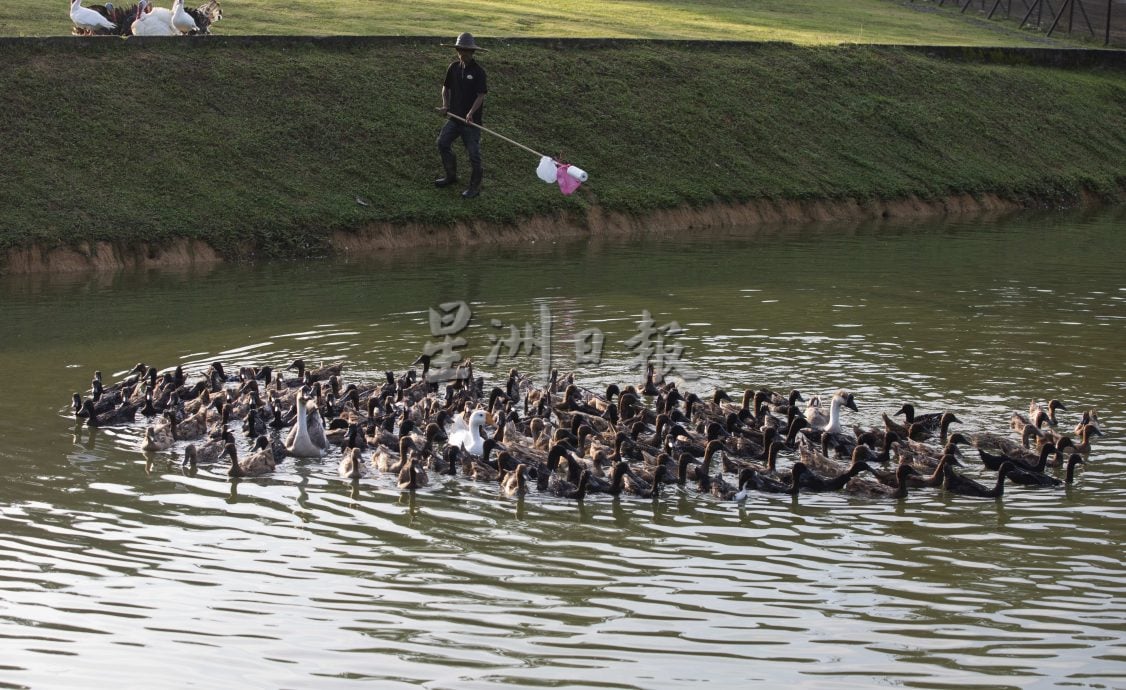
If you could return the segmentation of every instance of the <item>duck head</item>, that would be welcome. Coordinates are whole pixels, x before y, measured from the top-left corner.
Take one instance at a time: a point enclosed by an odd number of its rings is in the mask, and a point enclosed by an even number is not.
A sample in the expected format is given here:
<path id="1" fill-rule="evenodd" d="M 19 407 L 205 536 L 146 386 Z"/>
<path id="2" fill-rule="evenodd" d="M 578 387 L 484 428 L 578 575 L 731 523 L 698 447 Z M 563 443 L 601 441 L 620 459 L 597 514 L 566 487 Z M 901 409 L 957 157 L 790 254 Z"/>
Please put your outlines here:
<path id="1" fill-rule="evenodd" d="M 898 485 L 903 486 L 907 477 L 920 474 L 911 464 L 901 463 L 896 469 L 896 477 Z M 953 464 L 959 464 L 955 461 L 954 463 L 947 463 L 942 466 L 946 474 L 953 474 Z"/>
<path id="2" fill-rule="evenodd" d="M 969 446 L 973 445 L 971 441 L 968 437 L 961 433 L 956 432 L 950 436 L 947 442 L 949 444 L 959 444 Z"/>

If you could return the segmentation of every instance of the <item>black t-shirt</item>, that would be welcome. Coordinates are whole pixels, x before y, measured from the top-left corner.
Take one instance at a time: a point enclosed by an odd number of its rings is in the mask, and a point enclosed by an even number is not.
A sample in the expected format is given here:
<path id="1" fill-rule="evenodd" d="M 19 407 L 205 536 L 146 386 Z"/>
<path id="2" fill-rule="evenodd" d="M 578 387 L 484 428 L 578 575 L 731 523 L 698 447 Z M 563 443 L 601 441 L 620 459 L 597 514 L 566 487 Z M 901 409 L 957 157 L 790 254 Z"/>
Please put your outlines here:
<path id="1" fill-rule="evenodd" d="M 474 60 L 464 67 L 457 61 L 453 62 L 447 70 L 444 82 L 444 86 L 451 92 L 449 112 L 464 118 L 475 101 L 478 95 L 487 93 L 487 85 L 486 74 L 483 68 Z M 483 105 L 475 112 L 473 121 L 477 124 L 483 124 Z"/>

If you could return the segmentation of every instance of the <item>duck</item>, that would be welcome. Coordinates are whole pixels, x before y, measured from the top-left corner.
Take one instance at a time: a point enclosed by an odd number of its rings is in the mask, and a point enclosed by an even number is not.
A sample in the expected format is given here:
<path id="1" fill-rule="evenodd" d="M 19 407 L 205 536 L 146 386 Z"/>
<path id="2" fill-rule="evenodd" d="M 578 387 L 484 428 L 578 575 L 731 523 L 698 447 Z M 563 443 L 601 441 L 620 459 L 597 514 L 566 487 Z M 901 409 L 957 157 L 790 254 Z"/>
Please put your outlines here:
<path id="1" fill-rule="evenodd" d="M 145 452 L 156 452 L 166 450 L 174 444 L 175 440 L 172 426 L 168 425 L 152 426 L 150 425 L 144 429 L 144 437 L 141 444 L 141 450 Z"/>
<path id="2" fill-rule="evenodd" d="M 653 483 L 646 482 L 631 473 L 628 462 L 623 461 L 615 464 L 611 471 L 610 487 L 608 493 L 614 496 L 618 496 L 624 492 L 645 498 L 658 498 L 661 486 L 667 476 L 667 466 L 659 465 L 655 471 Z"/>
<path id="3" fill-rule="evenodd" d="M 475 481 L 489 483 L 499 483 L 503 478 L 506 472 L 505 466 L 510 465 L 514 468 L 518 464 L 512 456 L 505 451 L 498 452 L 496 462 L 487 462 L 463 451 L 462 461 L 465 473 Z M 493 443 L 490 438 L 489 443 Z M 452 447 L 459 448 L 457 445 Z"/>
<path id="4" fill-rule="evenodd" d="M 184 10 L 184 0 L 174 0 L 172 7 L 172 25 L 182 34 L 198 33 L 200 29 L 193 17 Z"/>
<path id="5" fill-rule="evenodd" d="M 800 411 L 797 407 L 796 403 L 806 401 L 798 389 L 791 389 L 787 396 L 783 397 L 778 393 L 768 389 L 762 391 L 765 395 L 764 402 L 775 414 L 784 415 L 789 415 Z"/>
<path id="6" fill-rule="evenodd" d="M 88 418 L 90 408 L 86 408 L 86 401 L 92 402 L 92 409 L 95 414 L 103 414 L 116 408 L 123 400 L 117 391 L 104 394 L 97 398 L 89 398 L 83 399 L 79 393 L 75 392 L 72 397 L 72 407 L 76 420 L 80 420 Z"/>
<path id="7" fill-rule="evenodd" d="M 345 450 L 343 456 L 338 465 L 338 473 L 341 478 L 359 479 L 363 473 L 363 464 L 362 451 L 357 447 L 352 447 Z"/>
<path id="8" fill-rule="evenodd" d="M 739 475 L 739 490 L 731 497 L 738 502 L 744 502 L 752 489 L 765 493 L 798 495 L 800 488 L 798 479 L 801 478 L 791 473 L 789 481 L 785 481 L 750 467 L 742 469 Z"/>
<path id="9" fill-rule="evenodd" d="M 172 13 L 170 9 L 155 7 L 146 0 L 140 0 L 138 14 L 131 26 L 133 36 L 175 36 L 180 35 L 178 30 L 172 25 Z"/>
<path id="10" fill-rule="evenodd" d="M 1026 427 L 1030 425 L 1037 429 L 1043 429 L 1046 425 L 1050 427 L 1049 418 L 1046 412 L 1042 409 L 1036 408 L 1035 412 L 1027 416 L 1019 412 L 1013 412 L 1010 417 L 1010 426 L 1011 430 L 1021 433 L 1025 432 Z"/>
<path id="11" fill-rule="evenodd" d="M 399 440 L 397 453 L 386 446 L 381 445 L 373 455 L 372 462 L 375 467 L 382 472 L 398 474 L 409 461 L 411 452 L 417 452 L 417 447 L 412 438 L 408 436 L 403 436 Z"/>
<path id="12" fill-rule="evenodd" d="M 243 431 L 248 437 L 253 438 L 265 434 L 268 428 L 268 422 L 264 413 L 261 413 L 257 407 L 250 407 L 244 420 L 242 426 Z"/>
<path id="13" fill-rule="evenodd" d="M 81 6 L 81 0 L 71 0 L 70 7 L 70 17 L 76 28 L 92 33 L 98 30 L 116 30 L 117 25 L 98 12 Z"/>
<path id="14" fill-rule="evenodd" d="M 863 460 L 855 459 L 843 473 L 827 477 L 819 475 L 802 462 L 793 463 L 791 482 L 801 489 L 807 489 L 814 492 L 826 492 L 840 490 L 854 477 L 863 471 L 870 471 L 869 467 Z"/>
<path id="15" fill-rule="evenodd" d="M 459 446 L 447 446 L 441 455 L 435 455 L 431 463 L 431 468 L 437 473 L 441 475 L 456 475 L 459 467 L 462 465 L 464 452 Z"/>
<path id="16" fill-rule="evenodd" d="M 894 442 L 893 446 L 900 461 L 906 461 L 915 465 L 917 469 L 933 469 L 945 454 L 961 455 L 959 444 L 969 445 L 969 439 L 959 432 L 952 434 L 944 446 L 939 448 L 920 442 L 908 440 Z"/>
<path id="17" fill-rule="evenodd" d="M 476 410 L 471 414 L 467 424 L 461 421 L 461 417 L 455 415 L 453 423 L 446 431 L 449 445 L 456 445 L 473 455 L 481 456 L 483 452 L 485 439 L 482 433 L 483 428 L 487 421 L 487 413 L 483 410 Z"/>
<path id="18" fill-rule="evenodd" d="M 324 432 L 326 440 L 330 445 L 353 447 L 359 443 L 360 433 L 359 434 L 360 427 L 356 424 L 351 424 L 346 420 L 342 418 L 335 418 L 328 425 Z M 366 439 L 364 442 L 366 446 Z"/>
<path id="19" fill-rule="evenodd" d="M 797 495 L 800 488 L 799 484 L 792 471 L 785 473 L 777 473 L 775 467 L 777 455 L 784 447 L 783 443 L 775 441 L 768 451 L 766 472 L 752 466 L 746 467 L 740 472 L 739 479 L 740 492 L 755 490 L 766 493 Z"/>
<path id="20" fill-rule="evenodd" d="M 1076 436 L 1080 435 L 1083 427 L 1089 424 L 1094 425 L 1101 433 L 1101 427 L 1098 416 L 1097 410 L 1093 409 L 1089 409 L 1084 411 L 1079 422 L 1078 421 L 1072 433 Z"/>
<path id="21" fill-rule="evenodd" d="M 238 458 L 236 447 L 234 443 L 225 443 L 224 454 L 230 457 L 231 465 L 228 471 L 228 477 L 242 477 L 259 476 L 273 472 L 276 466 L 276 462 L 270 446 L 269 439 L 264 435 L 257 438 L 251 454 L 244 458 Z"/>
<path id="22" fill-rule="evenodd" d="M 398 474 L 397 484 L 400 491 L 408 491 L 412 492 L 427 485 L 428 483 L 428 476 L 425 470 L 421 466 L 417 458 L 412 458 L 402 466 Z"/>
<path id="23" fill-rule="evenodd" d="M 1073 483 L 1076 465 L 1084 463 L 1083 456 L 1073 452 L 1069 457 L 1066 466 L 1065 480 L 1063 481 L 1043 473 L 1014 466 L 1008 474 L 1008 479 L 1014 483 L 1028 486 L 1059 487 L 1065 483 L 1069 485 Z"/>
<path id="24" fill-rule="evenodd" d="M 1021 457 L 1005 454 L 994 454 L 979 448 L 978 453 L 984 466 L 993 470 L 998 470 L 1006 462 L 1013 464 L 1015 468 L 1036 473 L 1042 473 L 1047 465 L 1049 456 L 1058 453 L 1057 447 L 1051 443 L 1045 443 L 1040 449 L 1038 459 L 1035 463 L 1027 461 Z"/>
<path id="25" fill-rule="evenodd" d="M 911 440 L 918 441 L 924 441 L 928 440 L 934 436 L 934 429 L 929 427 L 929 425 L 922 425 L 918 423 L 911 423 L 907 425 L 908 436 Z M 960 423 L 960 421 L 952 412 L 943 412 L 939 418 L 938 429 L 939 442 L 945 444 L 949 434 L 949 426 L 954 423 Z"/>
<path id="26" fill-rule="evenodd" d="M 905 421 L 904 426 L 908 431 L 908 436 L 913 439 L 921 441 L 931 437 L 936 432 L 941 430 L 944 437 L 947 428 L 951 423 L 961 423 L 953 413 L 945 412 L 922 414 L 916 414 L 914 406 L 910 403 L 903 403 L 901 407 L 893 416 L 903 415 Z"/>
<path id="27" fill-rule="evenodd" d="M 941 486 L 945 478 L 945 469 L 947 465 L 962 466 L 956 455 L 949 453 L 944 453 L 940 458 L 938 463 L 930 475 L 925 475 L 918 471 L 908 475 L 908 484 L 914 488 L 920 488 L 927 487 L 932 488 Z"/>
<path id="28" fill-rule="evenodd" d="M 730 436 L 722 424 L 711 422 L 706 425 L 702 434 L 689 432 L 678 424 L 672 424 L 665 436 L 665 441 L 676 451 L 690 452 L 694 455 L 699 455 L 705 452 L 707 447 L 720 439 Z"/>
<path id="29" fill-rule="evenodd" d="M 1066 447 L 1071 449 L 1073 453 L 1077 453 L 1085 457 L 1089 454 L 1092 446 L 1091 441 L 1091 436 L 1099 436 L 1103 435 L 1097 426 L 1089 423 L 1080 429 L 1079 437 L 1078 441 L 1065 437 L 1061 437 L 1056 445 L 1061 449 Z"/>
<path id="30" fill-rule="evenodd" d="M 881 413 L 881 417 L 884 425 L 885 433 L 890 434 L 894 434 L 901 438 L 908 438 L 909 431 L 907 426 L 900 424 L 885 413 Z"/>
<path id="31" fill-rule="evenodd" d="M 296 422 L 286 438 L 285 447 L 290 454 L 296 457 L 318 458 L 323 456 L 328 448 L 328 443 L 319 420 L 319 414 L 316 409 L 316 402 L 306 399 L 302 394 L 297 397 L 297 414 Z M 315 422 L 311 425 L 310 418 L 314 418 Z"/>
<path id="32" fill-rule="evenodd" d="M 423 458 L 427 458 L 434 453 L 434 448 L 437 443 L 449 441 L 446 434 L 438 423 L 430 422 L 426 426 L 422 434 L 411 433 L 411 436 L 419 450 L 418 451 Z"/>
<path id="33" fill-rule="evenodd" d="M 201 438 L 207 434 L 208 426 L 208 413 L 211 408 L 211 404 L 204 404 L 199 407 L 197 412 L 180 420 L 177 426 L 177 439 L 182 440 L 193 440 Z"/>
<path id="34" fill-rule="evenodd" d="M 184 448 L 182 466 L 194 468 L 199 465 L 215 463 L 223 454 L 227 444 L 236 442 L 234 436 L 229 431 L 224 433 L 222 438 L 206 442 L 200 445 L 190 443 Z"/>
<path id="35" fill-rule="evenodd" d="M 713 478 L 704 473 L 699 474 L 697 488 L 702 493 L 709 493 L 722 501 L 739 500 L 735 498 L 742 492 L 749 476 L 755 471 L 750 468 L 745 468 L 739 475 L 737 483 L 734 487 L 724 479 L 722 473 L 717 473 Z M 656 491 L 652 497 L 657 498 Z"/>
<path id="36" fill-rule="evenodd" d="M 946 492 L 967 496 L 987 498 L 1002 498 L 1004 489 L 1004 481 L 1015 466 L 1010 462 L 1005 462 L 1000 466 L 996 483 L 992 488 L 987 487 L 974 480 L 958 474 L 950 463 L 944 466 L 945 477 L 943 485 Z"/>
<path id="37" fill-rule="evenodd" d="M 821 451 L 801 445 L 798 450 L 799 459 L 808 469 L 823 473 L 832 474 L 838 473 L 846 468 L 846 466 L 832 459 L 826 454 L 824 444 Z M 865 445 L 857 445 L 850 455 L 850 460 L 865 459 L 870 456 L 870 450 Z"/>
<path id="38" fill-rule="evenodd" d="M 592 460 L 588 461 L 577 459 L 573 453 L 568 452 L 563 454 L 563 460 L 567 466 L 567 481 L 576 485 L 583 472 L 589 473 L 590 477 L 587 491 L 593 493 L 609 493 L 611 484 L 603 469 L 609 462 L 604 451 L 598 451 Z"/>
<path id="39" fill-rule="evenodd" d="M 285 368 L 288 370 L 297 370 L 297 378 L 310 384 L 317 381 L 326 381 L 334 376 L 339 376 L 343 370 L 344 362 L 339 362 L 334 364 L 323 366 L 313 370 L 307 370 L 305 361 L 299 358 Z"/>
<path id="40" fill-rule="evenodd" d="M 870 473 L 881 483 L 893 488 L 898 487 L 900 480 L 898 476 L 899 466 L 908 465 L 916 471 L 909 475 L 908 483 L 912 488 L 937 487 L 941 485 L 944 479 L 945 465 L 950 464 L 957 466 L 962 466 L 956 455 L 952 453 L 944 453 L 939 459 L 933 470 L 930 474 L 923 474 L 923 467 L 913 464 L 906 459 L 901 459 L 900 463 L 892 470 L 871 469 Z"/>
<path id="41" fill-rule="evenodd" d="M 85 399 L 82 404 L 82 416 L 85 417 L 87 426 L 92 427 L 99 427 L 126 424 L 134 421 L 139 405 L 127 403 L 100 414 L 95 412 L 93 399 Z"/>
<path id="42" fill-rule="evenodd" d="M 843 490 L 852 495 L 894 499 L 898 500 L 906 498 L 912 478 L 916 477 L 919 473 L 913 466 L 904 463 L 897 466 L 894 475 L 894 487 L 881 481 L 862 480 L 858 477 L 846 484 Z"/>
<path id="43" fill-rule="evenodd" d="M 591 474 L 589 470 L 582 470 L 578 478 L 578 482 L 573 484 L 568 481 L 559 481 L 552 484 L 552 493 L 558 497 L 580 501 L 584 500 L 590 486 Z"/>
<path id="44" fill-rule="evenodd" d="M 1036 420 L 1039 414 L 1044 413 L 1047 424 L 1053 428 L 1058 426 L 1058 420 L 1056 414 L 1057 409 L 1067 411 L 1066 407 L 1059 399 L 1051 399 L 1046 405 L 1042 405 L 1038 400 L 1031 400 L 1029 407 L 1029 419 Z"/>
<path id="45" fill-rule="evenodd" d="M 499 480 L 501 489 L 504 495 L 511 497 L 522 497 L 526 495 L 528 491 L 527 486 L 527 466 L 521 462 L 514 470 L 505 473 L 501 475 Z"/>
<path id="46" fill-rule="evenodd" d="M 1030 424 L 1024 427 L 1021 441 L 1014 440 L 1007 435 L 989 431 L 979 431 L 967 434 L 972 446 L 1000 452 L 1009 455 L 1018 455 L 1025 456 L 1034 462 L 1036 455 L 1030 449 L 1029 440 L 1038 435 L 1034 426 Z"/>
<path id="47" fill-rule="evenodd" d="M 685 415 L 689 421 L 694 420 L 705 422 L 723 422 L 728 415 L 721 406 L 722 401 L 731 401 L 729 394 L 721 388 L 716 388 L 707 401 L 703 400 L 695 393 L 690 393 L 684 398 L 685 408 Z"/>
<path id="48" fill-rule="evenodd" d="M 1076 453 L 1072 453 L 1068 458 L 1065 476 L 1065 483 L 1068 485 L 1072 484 L 1074 480 L 1075 467 L 1079 464 L 1085 464 L 1085 461 L 1082 456 Z"/>
<path id="49" fill-rule="evenodd" d="M 760 431 L 740 429 L 741 422 L 736 421 L 736 414 L 729 415 L 726 431 L 727 437 L 724 443 L 725 450 L 731 454 L 744 459 L 763 459 L 771 445 L 778 435 L 778 429 L 772 426 L 763 426 Z"/>

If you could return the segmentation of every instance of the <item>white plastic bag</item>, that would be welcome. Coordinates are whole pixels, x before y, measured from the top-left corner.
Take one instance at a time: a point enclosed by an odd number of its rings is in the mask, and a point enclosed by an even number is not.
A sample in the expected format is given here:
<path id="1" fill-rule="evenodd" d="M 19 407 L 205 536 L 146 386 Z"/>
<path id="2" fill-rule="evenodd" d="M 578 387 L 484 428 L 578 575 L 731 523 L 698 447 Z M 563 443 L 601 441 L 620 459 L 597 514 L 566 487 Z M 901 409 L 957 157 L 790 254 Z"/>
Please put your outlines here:
<path id="1" fill-rule="evenodd" d="M 536 171 L 538 177 L 546 183 L 555 183 L 557 179 L 557 169 L 554 160 L 546 155 L 541 158 Z"/>

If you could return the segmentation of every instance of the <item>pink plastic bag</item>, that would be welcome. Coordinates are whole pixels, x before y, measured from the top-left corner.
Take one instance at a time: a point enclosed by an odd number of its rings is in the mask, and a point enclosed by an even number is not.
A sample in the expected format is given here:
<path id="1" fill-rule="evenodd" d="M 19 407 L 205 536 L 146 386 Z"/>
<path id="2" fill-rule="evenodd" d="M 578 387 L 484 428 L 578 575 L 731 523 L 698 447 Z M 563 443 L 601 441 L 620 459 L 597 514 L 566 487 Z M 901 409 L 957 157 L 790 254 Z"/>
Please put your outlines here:
<path id="1" fill-rule="evenodd" d="M 560 189 L 564 195 L 570 195 L 581 186 L 581 182 L 570 175 L 567 172 L 571 166 L 568 164 L 563 164 L 558 167 L 557 179 Z"/>

